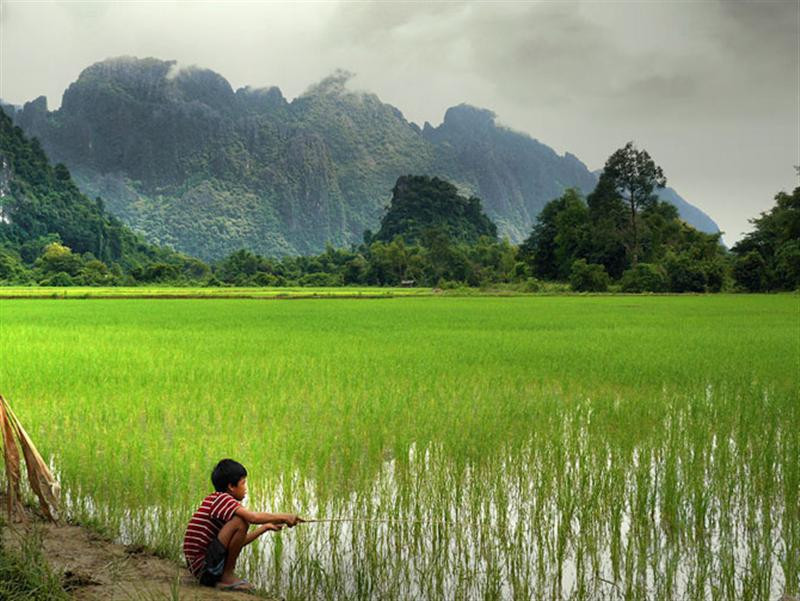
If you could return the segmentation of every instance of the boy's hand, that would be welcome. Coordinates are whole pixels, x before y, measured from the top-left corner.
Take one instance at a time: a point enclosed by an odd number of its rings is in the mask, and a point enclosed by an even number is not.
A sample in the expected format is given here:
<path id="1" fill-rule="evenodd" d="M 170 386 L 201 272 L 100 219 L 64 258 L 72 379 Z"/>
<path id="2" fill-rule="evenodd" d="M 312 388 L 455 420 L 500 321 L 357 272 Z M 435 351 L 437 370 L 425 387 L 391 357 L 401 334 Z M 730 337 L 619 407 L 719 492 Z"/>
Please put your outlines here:
<path id="1" fill-rule="evenodd" d="M 296 514 L 288 514 L 285 520 L 286 525 L 291 528 L 295 526 L 300 523 L 305 521 Z"/>
<path id="2" fill-rule="evenodd" d="M 262 530 L 263 532 L 270 531 L 279 531 L 283 529 L 284 525 L 285 524 L 274 524 L 270 523 L 272 524 L 266 524 L 262 526 Z"/>

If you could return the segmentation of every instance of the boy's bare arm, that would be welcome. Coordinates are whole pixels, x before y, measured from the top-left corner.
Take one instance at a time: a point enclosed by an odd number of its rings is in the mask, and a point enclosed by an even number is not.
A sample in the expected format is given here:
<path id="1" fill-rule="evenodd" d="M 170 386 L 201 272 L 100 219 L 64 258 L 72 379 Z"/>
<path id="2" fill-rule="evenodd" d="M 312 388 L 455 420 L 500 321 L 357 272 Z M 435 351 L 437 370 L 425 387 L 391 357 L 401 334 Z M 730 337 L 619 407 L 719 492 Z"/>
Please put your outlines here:
<path id="1" fill-rule="evenodd" d="M 254 530 L 247 533 L 245 540 L 244 545 L 248 545 L 256 539 L 263 534 L 268 531 L 279 531 L 283 528 L 284 524 L 265 524 L 260 526 Z"/>
<path id="2" fill-rule="evenodd" d="M 303 521 L 299 516 L 293 514 L 260 512 L 253 512 L 241 506 L 235 509 L 235 514 L 251 524 L 286 524 L 290 528 Z"/>

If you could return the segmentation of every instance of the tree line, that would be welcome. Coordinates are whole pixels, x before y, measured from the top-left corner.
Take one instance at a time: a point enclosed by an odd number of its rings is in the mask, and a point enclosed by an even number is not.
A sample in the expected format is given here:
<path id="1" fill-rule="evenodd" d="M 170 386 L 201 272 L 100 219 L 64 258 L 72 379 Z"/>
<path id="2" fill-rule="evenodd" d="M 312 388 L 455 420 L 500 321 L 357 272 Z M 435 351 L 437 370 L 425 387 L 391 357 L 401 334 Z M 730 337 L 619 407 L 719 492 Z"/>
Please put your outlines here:
<path id="1" fill-rule="evenodd" d="M 499 287 L 531 292 L 550 288 L 553 281 L 577 291 L 668 292 L 695 292 L 796 290 L 800 285 L 800 188 L 777 194 L 775 208 L 753 220 L 754 230 L 729 251 L 721 244 L 720 235 L 700 232 L 679 219 L 676 207 L 658 200 L 653 191 L 667 184 L 663 173 L 646 152 L 629 143 L 608 158 L 595 190 L 585 198 L 577 190 L 569 189 L 544 207 L 527 239 L 518 246 L 497 237 L 496 227 L 483 212 L 479 198 L 463 198 L 452 184 L 436 177 L 406 176 L 399 178 L 378 232 L 366 231 L 362 243 L 345 248 L 328 247 L 319 255 L 270 258 L 242 249 L 212 264 L 166 250 L 154 251 L 131 234 L 124 233 L 114 219 L 105 217 L 98 198 L 91 237 L 73 235 L 66 241 L 59 231 L 29 237 L 17 244 L 0 241 L 0 280 L 2 284 L 66 286 L 168 285 L 221 286 L 350 286 Z M 124 245 L 138 252 L 125 254 L 113 247 L 115 227 Z M 70 178 L 63 166 L 56 166 L 50 177 L 66 181 Z M 67 186 L 70 195 L 78 192 Z"/>

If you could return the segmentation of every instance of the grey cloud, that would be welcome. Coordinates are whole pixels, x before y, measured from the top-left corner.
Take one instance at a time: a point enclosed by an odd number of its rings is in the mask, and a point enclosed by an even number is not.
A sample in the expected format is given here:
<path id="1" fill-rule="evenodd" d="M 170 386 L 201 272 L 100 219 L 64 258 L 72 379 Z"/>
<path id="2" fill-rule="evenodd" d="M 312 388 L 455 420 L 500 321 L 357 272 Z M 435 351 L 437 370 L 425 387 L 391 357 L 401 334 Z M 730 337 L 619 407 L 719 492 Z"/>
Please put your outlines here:
<path id="1" fill-rule="evenodd" d="M 546 102 L 563 101 L 576 95 L 595 97 L 605 87 L 604 82 L 609 70 L 621 58 L 611 37 L 577 13 L 572 6 L 546 4 L 533 6 L 531 10 L 513 18 L 498 12 L 475 21 L 471 34 L 476 40 L 473 57 L 476 67 L 483 76 L 514 96 L 517 102 L 526 103 L 540 99 Z"/>
<path id="2" fill-rule="evenodd" d="M 745 1 L 741 2 L 723 1 L 720 5 L 722 15 L 727 18 L 729 35 L 720 40 L 740 54 L 769 54 L 771 58 L 780 61 L 795 58 L 798 50 L 798 27 L 800 19 L 800 4 L 795 1 Z"/>
<path id="3" fill-rule="evenodd" d="M 650 102 L 663 102 L 682 101 L 697 95 L 700 84 L 698 78 L 688 74 L 677 73 L 670 75 L 648 75 L 631 81 L 628 85 L 626 91 L 639 99 L 646 99 Z"/>
<path id="4" fill-rule="evenodd" d="M 398 32 L 405 28 L 413 28 L 426 21 L 437 20 L 442 24 L 459 22 L 460 17 L 469 11 L 470 7 L 469 3 L 395 3 L 384 2 L 380 3 L 344 3 L 337 13 L 335 31 L 342 33 L 346 40 L 357 43 L 387 41 Z"/>

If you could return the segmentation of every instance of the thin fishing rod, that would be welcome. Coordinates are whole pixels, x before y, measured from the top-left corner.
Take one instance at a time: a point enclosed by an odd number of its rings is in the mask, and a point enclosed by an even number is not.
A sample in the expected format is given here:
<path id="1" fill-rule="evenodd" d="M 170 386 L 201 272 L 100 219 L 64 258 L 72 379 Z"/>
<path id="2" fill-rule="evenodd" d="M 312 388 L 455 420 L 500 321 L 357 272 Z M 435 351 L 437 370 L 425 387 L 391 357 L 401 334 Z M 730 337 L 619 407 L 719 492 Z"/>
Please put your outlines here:
<path id="1" fill-rule="evenodd" d="M 455 521 L 443 520 L 406 519 L 402 518 L 373 518 L 369 519 L 365 518 L 348 517 L 344 518 L 301 518 L 301 523 L 326 523 L 345 522 L 371 522 L 382 523 L 402 521 L 408 523 L 438 523 L 455 524 Z"/>

